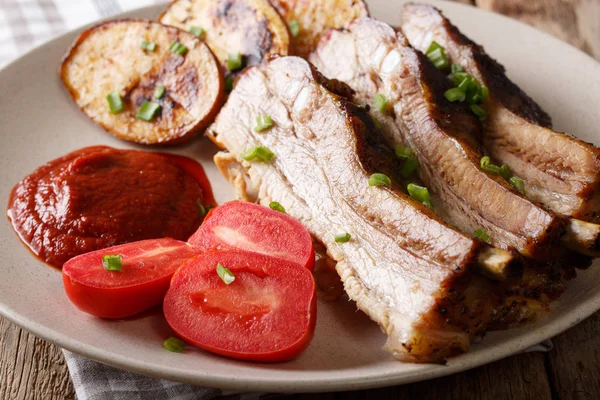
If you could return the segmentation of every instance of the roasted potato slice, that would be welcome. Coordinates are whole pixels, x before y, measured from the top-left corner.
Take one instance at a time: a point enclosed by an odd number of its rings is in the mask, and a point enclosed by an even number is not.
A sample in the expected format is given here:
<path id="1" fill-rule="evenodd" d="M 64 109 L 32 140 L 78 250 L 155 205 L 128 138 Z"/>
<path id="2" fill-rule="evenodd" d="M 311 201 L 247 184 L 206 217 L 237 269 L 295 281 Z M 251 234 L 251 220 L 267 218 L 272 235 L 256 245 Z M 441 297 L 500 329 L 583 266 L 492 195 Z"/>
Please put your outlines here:
<path id="1" fill-rule="evenodd" d="M 224 80 L 218 62 L 206 44 L 192 34 L 151 21 L 143 20 L 121 20 L 102 23 L 81 33 L 63 59 L 60 70 L 60 76 L 75 102 L 93 121 L 118 138 L 142 144 L 170 144 L 186 141 L 209 124 L 217 113 L 224 99 Z M 151 117 L 149 122 L 136 117 L 145 101 L 161 105 L 160 109 L 145 114 Z M 120 95 L 122 112 L 111 112 L 107 95 L 116 92 L 117 103 Z M 169 49 L 174 42 L 183 45 L 187 50 L 181 48 L 180 55 Z M 141 48 L 143 41 L 154 44 L 153 50 Z"/>
<path id="2" fill-rule="evenodd" d="M 309 53 L 315 49 L 322 34 L 327 30 L 331 28 L 336 29 L 345 27 L 350 22 L 357 18 L 370 16 L 366 4 L 361 0 L 271 0 L 271 2 L 288 24 L 291 24 L 291 30 L 297 29 L 297 35 L 292 38 L 292 45 L 294 50 L 294 54 L 307 59 Z"/>
<path id="3" fill-rule="evenodd" d="M 287 25 L 268 0 L 174 0 L 158 18 L 159 22 L 186 30 L 201 28 L 203 31 L 201 36 L 221 62 L 228 75 L 232 72 L 228 66 L 229 55 L 239 52 L 243 57 L 243 66 L 260 64 L 264 59 L 273 54 L 288 55 L 290 39 Z"/>

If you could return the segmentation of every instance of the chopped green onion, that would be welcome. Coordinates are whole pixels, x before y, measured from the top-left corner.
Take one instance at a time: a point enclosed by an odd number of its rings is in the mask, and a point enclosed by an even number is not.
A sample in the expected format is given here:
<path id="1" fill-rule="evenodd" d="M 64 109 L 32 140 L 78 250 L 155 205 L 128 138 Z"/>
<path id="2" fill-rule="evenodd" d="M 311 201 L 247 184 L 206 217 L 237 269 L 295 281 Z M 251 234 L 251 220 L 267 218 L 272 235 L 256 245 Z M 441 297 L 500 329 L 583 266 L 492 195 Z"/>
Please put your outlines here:
<path id="1" fill-rule="evenodd" d="M 470 76 L 465 78 L 457 87 L 458 89 L 462 90 L 465 94 L 471 91 L 476 88 L 477 83 Z"/>
<path id="2" fill-rule="evenodd" d="M 407 187 L 408 192 L 411 197 L 416 200 L 422 203 L 431 209 L 433 209 L 433 206 L 431 202 L 431 198 L 428 189 L 425 187 L 421 186 L 411 183 L 409 183 Z"/>
<path id="3" fill-rule="evenodd" d="M 140 108 L 136 114 L 136 118 L 149 122 L 159 113 L 162 108 L 160 104 L 148 101 L 145 101 Z"/>
<path id="4" fill-rule="evenodd" d="M 293 20 L 289 22 L 288 26 L 292 37 L 297 37 L 299 33 L 300 29 L 300 26 L 298 21 L 297 20 Z"/>
<path id="5" fill-rule="evenodd" d="M 512 176 L 509 180 L 510 185 L 514 187 L 518 192 L 524 195 L 525 193 L 523 180 L 515 176 Z"/>
<path id="6" fill-rule="evenodd" d="M 450 75 L 450 79 L 455 87 L 456 86 L 457 86 L 464 81 L 465 78 L 467 78 L 471 77 L 471 75 L 465 72 L 455 72 Z"/>
<path id="7" fill-rule="evenodd" d="M 451 102 L 457 102 L 455 101 L 463 102 L 465 99 L 466 95 L 464 91 L 456 87 L 452 88 L 445 91 L 444 95 L 447 100 Z"/>
<path id="8" fill-rule="evenodd" d="M 478 93 L 468 93 L 466 97 L 466 103 L 469 105 L 473 104 L 477 104 L 481 102 L 483 100 L 482 96 Z"/>
<path id="9" fill-rule="evenodd" d="M 175 42 L 172 42 L 169 48 L 169 49 L 172 53 L 177 54 L 181 56 L 183 56 L 187 53 L 188 49 L 186 46 L 181 43 L 177 41 L 173 41 Z"/>
<path id="10" fill-rule="evenodd" d="M 108 255 L 103 255 L 102 259 L 102 263 L 105 270 L 110 271 L 121 271 L 122 267 L 122 256 L 120 255 L 114 255 L 106 254 Z"/>
<path id="11" fill-rule="evenodd" d="M 427 58 L 432 62 L 437 69 L 444 70 L 449 67 L 449 63 L 448 58 L 445 53 L 445 49 L 440 45 L 437 42 L 433 41 L 427 50 L 426 53 Z"/>
<path id="12" fill-rule="evenodd" d="M 346 233 L 335 235 L 335 237 L 334 238 L 336 243 L 344 243 L 348 242 L 351 238 L 351 236 L 350 234 L 346 232 Z"/>
<path id="13" fill-rule="evenodd" d="M 109 94 L 106 97 L 109 107 L 110 112 L 114 114 L 118 113 L 124 110 L 124 105 L 123 101 L 119 92 L 113 92 Z"/>
<path id="14" fill-rule="evenodd" d="M 482 100 L 484 100 L 488 97 L 489 93 L 489 89 L 488 88 L 484 86 L 480 86 L 481 88 L 481 92 Z"/>
<path id="15" fill-rule="evenodd" d="M 508 165 L 504 164 L 499 168 L 499 175 L 501 175 L 504 179 L 508 181 L 512 176 L 512 172 L 509 167 Z"/>
<path id="16" fill-rule="evenodd" d="M 271 202 L 269 205 L 270 208 L 276 211 L 283 212 L 281 213 L 286 213 L 285 209 L 284 208 L 280 203 L 276 202 Z"/>
<path id="17" fill-rule="evenodd" d="M 204 218 L 213 207 L 214 206 L 208 205 L 204 205 L 199 202 L 196 203 L 199 217 Z"/>
<path id="18" fill-rule="evenodd" d="M 389 103 L 386 98 L 382 94 L 378 93 L 374 98 L 373 107 L 379 111 L 379 112 L 384 114 L 388 111 L 389 107 Z"/>
<path id="19" fill-rule="evenodd" d="M 485 242 L 489 242 L 490 237 L 489 236 L 484 230 L 480 228 L 475 231 L 473 235 L 477 238 Z"/>
<path id="20" fill-rule="evenodd" d="M 163 342 L 163 347 L 169 351 L 177 353 L 179 353 L 183 352 L 186 343 L 179 339 L 174 337 L 171 337 L 169 338 Z"/>
<path id="21" fill-rule="evenodd" d="M 457 64 L 452 64 L 451 67 L 451 73 L 454 74 L 458 72 L 464 72 L 464 71 L 461 65 Z"/>
<path id="22" fill-rule="evenodd" d="M 216 270 L 218 275 L 225 284 L 228 285 L 232 283 L 235 279 L 234 275 L 229 269 L 224 267 L 221 263 L 218 263 Z"/>
<path id="23" fill-rule="evenodd" d="M 469 106 L 472 112 L 481 120 L 485 120 L 487 116 L 487 112 L 480 106 L 476 104 L 472 104 Z"/>
<path id="24" fill-rule="evenodd" d="M 262 115 L 256 118 L 256 125 L 254 129 L 255 132 L 261 132 L 266 130 L 272 127 L 273 126 L 273 122 L 271 117 L 267 115 Z"/>
<path id="25" fill-rule="evenodd" d="M 245 151 L 241 154 L 241 158 L 247 161 L 253 161 L 255 160 L 261 162 L 268 162 L 272 160 L 274 156 L 274 154 L 271 150 L 266 147 L 262 146 L 254 146 Z"/>
<path id="26" fill-rule="evenodd" d="M 497 166 L 489 163 L 491 162 L 490 157 L 486 156 L 484 156 L 480 161 L 480 165 L 483 170 L 490 173 L 496 174 L 500 174 L 500 167 Z"/>
<path id="27" fill-rule="evenodd" d="M 233 89 L 234 79 L 232 76 L 228 76 L 230 77 L 225 78 L 225 88 L 226 92 L 231 92 Z"/>
<path id="28" fill-rule="evenodd" d="M 370 178 L 368 182 L 369 186 L 387 186 L 391 185 L 391 181 L 389 177 L 387 175 L 380 173 L 373 173 Z"/>
<path id="29" fill-rule="evenodd" d="M 399 145 L 395 147 L 395 154 L 398 158 L 405 159 L 411 158 L 413 155 L 412 149 L 410 148 Z"/>
<path id="30" fill-rule="evenodd" d="M 156 46 L 157 45 L 153 42 L 151 42 L 144 40 L 143 40 L 140 45 L 140 48 L 147 51 L 152 52 L 155 50 Z"/>
<path id="31" fill-rule="evenodd" d="M 198 37 L 199 38 L 201 38 L 203 35 L 204 37 L 205 30 L 202 28 L 198 26 L 192 26 L 189 28 L 189 32 Z"/>
<path id="32" fill-rule="evenodd" d="M 239 51 L 235 53 L 230 53 L 228 56 L 227 64 L 229 72 L 230 71 L 235 71 L 241 69 L 243 65 L 243 59 L 241 54 Z"/>
<path id="33" fill-rule="evenodd" d="M 157 86 L 154 91 L 154 93 L 153 95 L 155 99 L 161 99 L 164 95 L 166 91 L 166 90 L 165 86 Z"/>
<path id="34" fill-rule="evenodd" d="M 408 158 L 407 158 L 402 167 L 401 174 L 403 178 L 407 178 L 409 177 L 415 172 L 419 165 L 417 160 L 416 157 L 412 156 Z"/>

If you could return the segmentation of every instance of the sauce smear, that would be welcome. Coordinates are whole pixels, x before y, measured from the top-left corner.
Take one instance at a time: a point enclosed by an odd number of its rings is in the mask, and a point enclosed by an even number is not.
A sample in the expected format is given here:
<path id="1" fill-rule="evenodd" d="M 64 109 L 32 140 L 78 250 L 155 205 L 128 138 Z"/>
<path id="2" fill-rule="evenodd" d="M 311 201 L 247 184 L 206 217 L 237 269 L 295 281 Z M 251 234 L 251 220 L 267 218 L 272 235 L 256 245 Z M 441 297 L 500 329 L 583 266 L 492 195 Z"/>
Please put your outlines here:
<path id="1" fill-rule="evenodd" d="M 199 211 L 198 204 L 215 206 L 211 188 L 200 164 L 185 157 L 131 150 L 120 150 L 102 146 L 95 146 L 78 150 L 50 162 L 39 168 L 16 185 L 13 189 L 9 201 L 8 216 L 15 230 L 32 251 L 44 261 L 59 268 L 72 257 L 92 251 L 139 240 L 168 237 L 179 240 L 185 240 L 196 231 L 204 216 Z"/>

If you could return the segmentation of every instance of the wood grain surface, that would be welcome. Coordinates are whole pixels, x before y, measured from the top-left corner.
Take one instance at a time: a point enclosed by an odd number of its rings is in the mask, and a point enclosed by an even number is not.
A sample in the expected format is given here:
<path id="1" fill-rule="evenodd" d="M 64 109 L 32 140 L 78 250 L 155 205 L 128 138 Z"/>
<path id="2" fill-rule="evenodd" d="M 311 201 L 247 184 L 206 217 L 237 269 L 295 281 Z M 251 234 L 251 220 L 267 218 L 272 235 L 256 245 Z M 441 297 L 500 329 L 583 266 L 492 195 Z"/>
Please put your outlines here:
<path id="1" fill-rule="evenodd" d="M 600 399 L 600 312 L 552 340 L 556 348 L 548 353 L 531 353 L 518 355 L 472 370 L 435 380 L 376 390 L 291 396 L 296 399 L 420 399 L 433 399 L 437 400 L 464 399 L 498 400 L 507 399 Z M 0 400 L 73 400 L 75 396 L 64 359 L 59 348 L 24 331 L 0 317 Z M 518 19 L 532 25 L 580 48 L 600 61 L 600 0 L 459 0 Z"/>

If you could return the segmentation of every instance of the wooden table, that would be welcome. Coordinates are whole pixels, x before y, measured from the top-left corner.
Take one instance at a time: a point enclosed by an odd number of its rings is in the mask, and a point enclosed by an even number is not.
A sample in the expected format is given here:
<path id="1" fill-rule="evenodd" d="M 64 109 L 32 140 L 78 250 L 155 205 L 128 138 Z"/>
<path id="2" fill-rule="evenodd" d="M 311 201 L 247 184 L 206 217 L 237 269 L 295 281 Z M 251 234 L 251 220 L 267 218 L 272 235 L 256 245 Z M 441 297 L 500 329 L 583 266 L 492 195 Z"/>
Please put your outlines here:
<path id="1" fill-rule="evenodd" d="M 430 381 L 376 390 L 315 395 L 295 395 L 296 399 L 313 398 L 332 399 L 336 398 L 413 399 L 563 399 L 600 399 L 600 312 L 577 326 L 553 339 L 555 349 L 548 353 L 533 353 L 517 355 L 476 369 L 451 376 Z M 24 331 L 0 317 L 0 400 L 15 399 L 66 400 L 76 398 L 63 356 L 59 348 Z M 458 0 L 514 17 L 548 32 L 582 49 L 600 61 L 600 0 Z"/>

